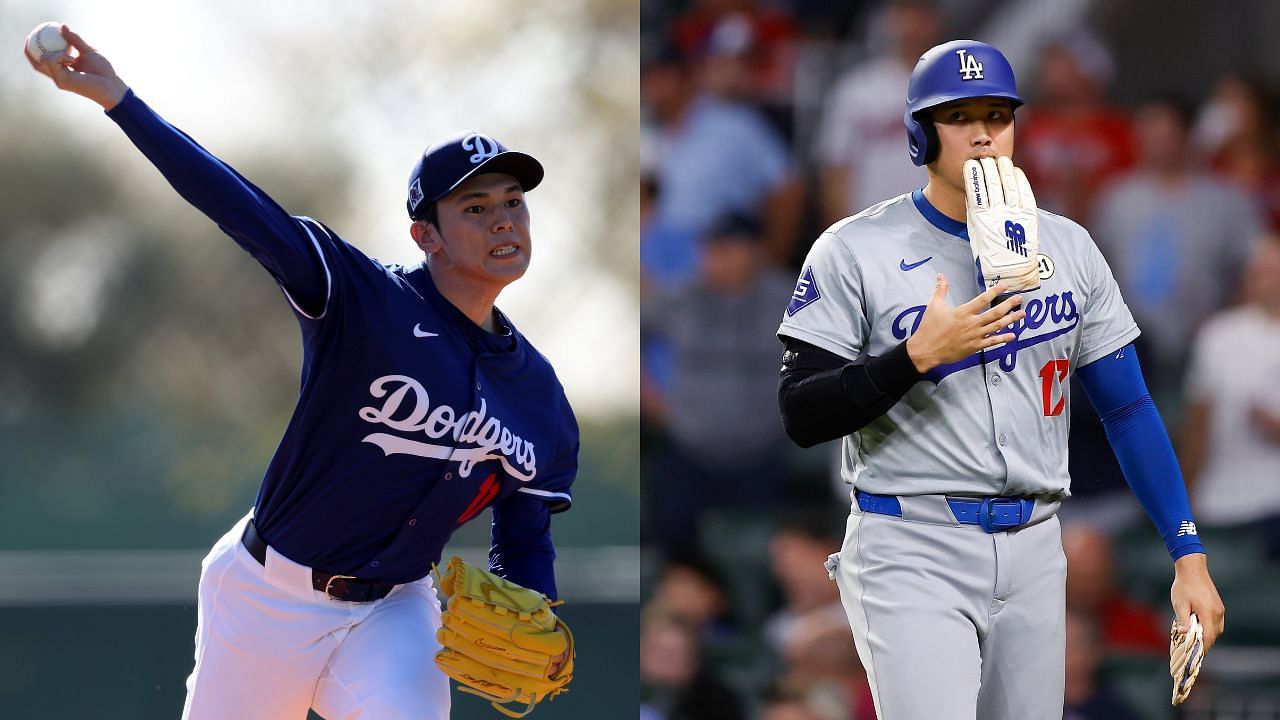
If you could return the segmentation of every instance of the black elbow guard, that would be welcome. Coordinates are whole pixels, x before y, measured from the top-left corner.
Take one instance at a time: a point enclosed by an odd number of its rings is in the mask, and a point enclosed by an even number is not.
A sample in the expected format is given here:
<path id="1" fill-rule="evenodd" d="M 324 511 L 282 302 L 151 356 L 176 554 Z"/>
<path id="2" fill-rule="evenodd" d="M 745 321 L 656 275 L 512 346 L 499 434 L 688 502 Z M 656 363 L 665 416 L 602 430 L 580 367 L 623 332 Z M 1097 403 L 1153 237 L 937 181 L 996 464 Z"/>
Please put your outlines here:
<path id="1" fill-rule="evenodd" d="M 783 361 L 779 398 L 785 428 L 789 437 L 803 448 L 856 432 L 891 408 L 921 377 L 908 355 L 904 343 L 882 356 L 861 358 L 853 363 L 809 344 L 788 338 Z"/>

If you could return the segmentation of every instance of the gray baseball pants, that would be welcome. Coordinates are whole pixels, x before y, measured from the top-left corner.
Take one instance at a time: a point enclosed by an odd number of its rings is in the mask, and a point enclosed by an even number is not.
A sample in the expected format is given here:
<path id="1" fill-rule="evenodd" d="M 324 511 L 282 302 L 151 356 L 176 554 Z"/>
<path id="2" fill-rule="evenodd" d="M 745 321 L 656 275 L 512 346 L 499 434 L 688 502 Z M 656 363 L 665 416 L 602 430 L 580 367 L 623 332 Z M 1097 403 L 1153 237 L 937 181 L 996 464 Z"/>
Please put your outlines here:
<path id="1" fill-rule="evenodd" d="M 1040 720 L 1062 717 L 1065 667 L 1065 563 L 1058 520 L 1051 512 L 1037 512 L 1032 523 L 1011 531 L 987 534 L 980 527 L 956 523 L 942 496 L 901 497 L 903 517 L 863 512 L 854 501 L 841 551 L 828 560 L 854 634 L 857 651 L 866 671 L 879 720 Z"/>

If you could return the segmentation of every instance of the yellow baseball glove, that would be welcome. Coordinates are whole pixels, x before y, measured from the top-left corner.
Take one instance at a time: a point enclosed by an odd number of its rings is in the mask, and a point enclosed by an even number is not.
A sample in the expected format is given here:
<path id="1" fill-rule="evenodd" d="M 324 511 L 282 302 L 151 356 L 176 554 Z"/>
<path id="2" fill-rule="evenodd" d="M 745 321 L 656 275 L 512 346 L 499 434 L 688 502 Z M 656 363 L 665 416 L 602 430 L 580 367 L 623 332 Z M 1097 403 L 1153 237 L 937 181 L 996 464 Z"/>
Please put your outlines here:
<path id="1" fill-rule="evenodd" d="M 518 719 L 529 714 L 537 703 L 566 691 L 573 674 L 574 646 L 570 629 L 550 610 L 555 604 L 542 594 L 503 579 L 453 556 L 442 578 L 437 574 L 439 589 L 448 597 L 437 637 L 443 648 L 434 657 L 441 670 L 460 684 L 459 690 L 487 698 L 500 713 Z M 515 702 L 526 703 L 522 712 L 509 711 L 504 705 Z"/>

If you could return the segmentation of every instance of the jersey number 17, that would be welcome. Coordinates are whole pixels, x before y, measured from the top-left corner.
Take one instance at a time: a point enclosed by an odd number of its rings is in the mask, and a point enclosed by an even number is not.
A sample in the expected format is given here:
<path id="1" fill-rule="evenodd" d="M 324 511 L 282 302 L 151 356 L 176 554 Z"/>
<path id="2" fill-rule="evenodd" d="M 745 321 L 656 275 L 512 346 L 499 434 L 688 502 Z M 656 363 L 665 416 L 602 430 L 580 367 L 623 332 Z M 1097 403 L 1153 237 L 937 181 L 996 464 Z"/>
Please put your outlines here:
<path id="1" fill-rule="evenodd" d="M 1055 359 L 1048 362 L 1041 368 L 1039 375 L 1042 381 L 1042 392 L 1043 414 L 1048 417 L 1061 415 L 1065 408 L 1065 392 L 1061 389 L 1066 380 L 1069 368 L 1069 361 L 1065 359 Z M 1054 386 L 1059 388 L 1055 402 Z"/>

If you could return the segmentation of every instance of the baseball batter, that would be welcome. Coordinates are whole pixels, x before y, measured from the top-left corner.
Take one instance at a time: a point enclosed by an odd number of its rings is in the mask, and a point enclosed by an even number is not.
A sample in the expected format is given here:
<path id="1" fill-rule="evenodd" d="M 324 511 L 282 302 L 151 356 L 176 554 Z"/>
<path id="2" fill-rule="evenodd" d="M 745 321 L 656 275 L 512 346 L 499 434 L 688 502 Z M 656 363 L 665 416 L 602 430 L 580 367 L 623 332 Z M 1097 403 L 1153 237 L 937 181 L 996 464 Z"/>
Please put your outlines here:
<path id="1" fill-rule="evenodd" d="M 1011 66 L 995 47 L 965 39 L 936 46 L 921 57 L 910 80 L 905 118 L 912 161 L 928 168 L 927 187 L 880 203 L 827 229 L 812 246 L 778 333 L 785 346 L 779 398 L 788 432 L 803 447 L 843 436 L 842 477 L 854 487 L 844 547 L 827 562 L 842 597 L 880 718 L 894 720 L 950 718 L 1015 719 L 1061 717 L 1063 709 L 1065 564 L 1055 510 L 1070 493 L 1067 458 L 1070 374 L 1078 372 L 1103 421 L 1129 483 L 1164 538 L 1176 571 L 1170 597 L 1179 624 L 1187 626 L 1193 611 L 1203 623 L 1206 650 L 1223 629 L 1224 608 L 1211 580 L 1173 449 L 1142 378 L 1132 344 L 1139 333 L 1105 262 L 1086 230 L 1066 218 L 1035 209 L 1031 189 L 1009 160 L 1014 151 L 1014 112 L 1020 103 Z"/>
<path id="2" fill-rule="evenodd" d="M 503 287 L 523 276 L 530 261 L 529 213 L 523 196 L 544 177 L 537 160 L 473 132 L 428 147 L 413 170 L 407 193 L 411 236 L 427 258 L 413 267 L 386 266 L 372 260 L 317 220 L 291 216 L 260 190 L 157 115 L 118 77 L 105 57 L 64 27 L 74 52 L 31 62 L 64 89 L 95 101 L 186 200 L 206 215 L 265 267 L 281 288 L 301 327 L 304 357 L 298 406 L 268 467 L 253 510 L 219 540 L 202 564 L 194 670 L 188 680 L 184 719 L 304 718 L 311 707 L 327 718 L 447 718 L 450 705 L 448 680 L 433 663 L 442 613 L 429 572 L 455 529 L 493 507 L 491 569 L 506 579 L 556 598 L 549 516 L 568 508 L 577 467 L 578 429 L 554 369 L 493 304 Z"/>

